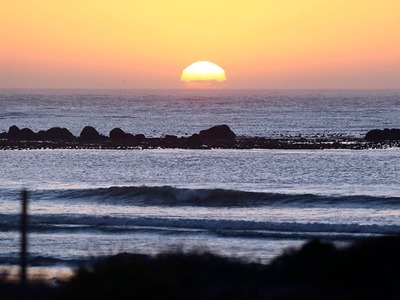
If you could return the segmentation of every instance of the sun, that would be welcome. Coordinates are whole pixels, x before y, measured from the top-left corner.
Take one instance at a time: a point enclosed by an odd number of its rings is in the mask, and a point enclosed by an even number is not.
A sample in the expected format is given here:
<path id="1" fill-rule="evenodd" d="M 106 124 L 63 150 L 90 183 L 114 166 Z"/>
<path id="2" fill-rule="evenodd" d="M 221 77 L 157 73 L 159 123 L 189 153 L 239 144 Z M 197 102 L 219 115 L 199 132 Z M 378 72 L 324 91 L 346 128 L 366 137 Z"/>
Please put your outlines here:
<path id="1" fill-rule="evenodd" d="M 181 77 L 181 81 L 185 83 L 198 85 L 203 86 L 213 85 L 222 83 L 226 81 L 226 77 L 224 69 L 217 65 L 211 62 L 207 61 L 198 61 L 193 63 L 187 67 L 182 71 Z"/>

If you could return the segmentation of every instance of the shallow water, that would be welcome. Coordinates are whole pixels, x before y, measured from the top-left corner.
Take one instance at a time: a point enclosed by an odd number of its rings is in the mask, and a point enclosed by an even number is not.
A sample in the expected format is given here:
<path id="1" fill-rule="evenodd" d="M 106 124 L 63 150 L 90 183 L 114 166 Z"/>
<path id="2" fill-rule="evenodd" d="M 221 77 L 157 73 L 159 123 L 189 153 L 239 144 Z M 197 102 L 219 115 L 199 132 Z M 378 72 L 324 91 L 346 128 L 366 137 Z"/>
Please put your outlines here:
<path id="1" fill-rule="evenodd" d="M 398 167 L 400 160 L 400 148 L 382 150 L 331 150 L 327 151 L 251 150 L 61 150 L 2 151 L 2 165 L 13 173 L 2 173 L 0 180 L 0 204 L 2 208 L 0 229 L 1 259 L 5 262 L 12 263 L 17 261 L 18 229 L 15 222 L 19 210 L 18 195 L 20 186 L 28 187 L 30 191 L 31 254 L 37 265 L 65 264 L 69 265 L 88 257 L 126 251 L 155 254 L 175 247 L 187 249 L 204 248 L 222 254 L 267 262 L 288 247 L 298 246 L 306 240 L 316 237 L 336 241 L 350 241 L 369 236 L 400 233 Z"/>

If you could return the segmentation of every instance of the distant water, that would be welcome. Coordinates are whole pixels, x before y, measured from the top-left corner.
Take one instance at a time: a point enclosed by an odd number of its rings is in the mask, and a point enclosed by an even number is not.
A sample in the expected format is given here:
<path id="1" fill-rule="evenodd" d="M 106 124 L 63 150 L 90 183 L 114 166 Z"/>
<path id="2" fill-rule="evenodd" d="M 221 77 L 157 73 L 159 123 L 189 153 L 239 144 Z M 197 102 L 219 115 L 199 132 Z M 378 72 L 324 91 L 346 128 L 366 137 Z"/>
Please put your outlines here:
<path id="1" fill-rule="evenodd" d="M 400 103 L 400 91 L 266 91 L 230 90 L 157 90 L 155 91 L 40 91 L 30 92 L 0 91 L 0 131 L 7 131 L 10 126 L 28 127 L 36 131 L 58 126 L 69 128 L 77 136 L 86 124 L 93 126 L 102 133 L 107 135 L 112 128 L 119 127 L 130 133 L 142 133 L 148 136 L 161 136 L 167 134 L 174 134 L 180 136 L 189 135 L 216 124 L 228 124 L 238 135 L 271 137 L 283 135 L 292 136 L 301 134 L 305 136 L 337 134 L 356 137 L 362 136 L 372 128 L 399 127 Z"/>
<path id="2" fill-rule="evenodd" d="M 342 244 L 369 236 L 400 233 L 400 148 L 374 150 L 150 150 L 7 150 L 0 153 L 0 264 L 16 264 L 18 260 L 18 231 L 19 193 L 22 186 L 30 190 L 31 229 L 30 250 L 32 265 L 72 265 L 82 259 L 125 251 L 141 253 L 155 253 L 173 248 L 206 249 L 222 254 L 267 262 L 288 247 L 297 246 L 311 238 L 321 238 Z M 400 96 L 398 92 L 341 92 L 229 91 L 188 91 L 42 92 L 28 93 L 7 91 L 0 94 L 0 131 L 7 131 L 9 126 L 29 127 L 36 131 L 56 126 L 68 127 L 76 136 L 85 125 L 92 125 L 107 135 L 113 127 L 120 127 L 128 132 L 157 136 L 168 134 L 187 135 L 217 124 L 227 123 L 238 135 L 289 136 L 338 135 L 358 137 L 371 128 L 400 127 Z"/>

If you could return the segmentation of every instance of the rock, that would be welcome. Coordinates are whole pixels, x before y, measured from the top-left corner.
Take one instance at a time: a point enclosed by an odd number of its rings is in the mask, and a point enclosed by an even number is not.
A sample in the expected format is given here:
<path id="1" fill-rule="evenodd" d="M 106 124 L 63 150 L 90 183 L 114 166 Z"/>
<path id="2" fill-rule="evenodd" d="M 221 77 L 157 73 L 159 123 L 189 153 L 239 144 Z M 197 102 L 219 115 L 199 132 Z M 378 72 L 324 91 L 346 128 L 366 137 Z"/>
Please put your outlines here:
<path id="1" fill-rule="evenodd" d="M 45 130 L 42 130 L 38 131 L 36 135 L 36 139 L 40 141 L 44 141 L 47 140 L 46 137 L 46 132 Z"/>
<path id="2" fill-rule="evenodd" d="M 187 138 L 187 144 L 189 148 L 195 148 L 193 149 L 200 148 L 202 146 L 202 142 L 200 138 L 199 134 L 193 134 L 193 135 Z"/>
<path id="3" fill-rule="evenodd" d="M 142 141 L 146 139 L 146 138 L 144 134 L 138 134 L 134 135 L 134 138 L 137 140 Z"/>
<path id="4" fill-rule="evenodd" d="M 137 144 L 145 140 L 146 138 L 144 134 L 139 134 L 135 135 L 130 133 L 125 133 L 122 129 L 118 128 L 114 128 L 114 129 L 110 131 L 110 138 L 111 140 L 120 142 L 120 143 L 132 145 L 133 144 Z"/>
<path id="5" fill-rule="evenodd" d="M 19 133 L 20 133 L 20 129 L 16 126 L 14 125 L 10 127 L 8 133 L 8 137 L 11 139 L 18 139 Z"/>
<path id="6" fill-rule="evenodd" d="M 218 139 L 223 140 L 233 140 L 236 138 L 236 134 L 230 129 L 228 125 L 218 125 L 205 130 L 200 131 L 199 136 L 201 140 L 214 140 Z"/>
<path id="7" fill-rule="evenodd" d="M 9 139 L 20 140 L 32 140 L 36 139 L 36 136 L 34 132 L 29 128 L 26 128 L 20 129 L 16 126 L 14 125 L 9 128 L 8 135 Z"/>
<path id="8" fill-rule="evenodd" d="M 121 129 L 119 128 L 115 128 L 111 130 L 109 135 L 112 140 L 117 140 L 126 139 L 128 138 L 127 134 Z"/>
<path id="9" fill-rule="evenodd" d="M 90 126 L 86 126 L 82 131 L 80 134 L 80 138 L 83 140 L 87 140 L 94 141 L 102 139 L 102 137 L 99 133 L 94 127 Z"/>
<path id="10" fill-rule="evenodd" d="M 368 131 L 365 136 L 365 139 L 369 141 L 374 141 L 379 140 L 381 139 L 383 135 L 383 131 L 379 129 L 374 129 L 369 131 Z"/>
<path id="11" fill-rule="evenodd" d="M 174 141 L 178 139 L 179 138 L 175 135 L 166 135 L 164 138 L 165 140 L 170 141 Z"/>
<path id="12" fill-rule="evenodd" d="M 35 140 L 36 138 L 36 136 L 34 132 L 29 128 L 24 128 L 20 130 L 19 135 L 19 139 L 22 140 Z"/>
<path id="13" fill-rule="evenodd" d="M 135 139 L 135 135 L 134 135 L 130 133 L 125 133 L 125 139 L 127 140 L 134 141 Z"/>
<path id="14" fill-rule="evenodd" d="M 67 140 L 69 141 L 74 139 L 75 138 L 74 136 L 68 129 L 64 128 L 57 127 L 53 127 L 44 132 L 43 136 L 45 141 L 46 140 L 56 141 L 63 140 Z"/>
<path id="15" fill-rule="evenodd" d="M 394 129 L 390 129 L 388 134 L 389 140 L 400 140 L 400 129 L 392 128 Z"/>
<path id="16" fill-rule="evenodd" d="M 0 134 L 0 139 L 8 139 L 9 135 L 8 136 L 8 132 L 3 132 L 1 133 Z"/>
<path id="17" fill-rule="evenodd" d="M 395 140 L 400 140 L 400 129 L 391 129 L 385 128 L 384 130 L 376 129 L 375 129 L 368 131 L 365 137 L 365 140 L 370 141 L 376 141 Z"/>

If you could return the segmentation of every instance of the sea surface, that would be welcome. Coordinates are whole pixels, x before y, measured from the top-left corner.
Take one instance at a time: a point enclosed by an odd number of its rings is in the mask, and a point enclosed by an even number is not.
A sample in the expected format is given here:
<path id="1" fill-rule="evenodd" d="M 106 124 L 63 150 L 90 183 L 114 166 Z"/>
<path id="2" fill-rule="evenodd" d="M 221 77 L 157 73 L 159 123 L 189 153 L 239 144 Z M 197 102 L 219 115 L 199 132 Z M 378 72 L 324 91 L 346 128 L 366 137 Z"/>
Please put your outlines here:
<path id="1" fill-rule="evenodd" d="M 299 246 L 309 239 L 318 238 L 335 242 L 339 246 L 367 237 L 400 233 L 400 148 L 362 150 L 192 150 L 170 149 L 134 150 L 2 150 L 0 157 L 0 265 L 14 265 L 18 264 L 20 193 L 22 188 L 28 189 L 30 218 L 29 252 L 31 266 L 76 266 L 84 259 L 123 252 L 154 254 L 175 249 L 192 250 L 207 250 L 223 255 L 267 263 L 286 249 Z M 187 136 L 217 124 L 228 124 L 238 136 L 291 137 L 337 136 L 362 137 L 370 129 L 400 127 L 400 91 L 249 91 L 237 90 L 81 91 L 0 91 L 0 132 L 7 131 L 10 126 L 28 127 L 36 131 L 56 126 L 68 128 L 77 136 L 86 124 L 93 126 L 106 136 L 115 126 L 131 133 L 157 137 L 169 134 Z"/>

